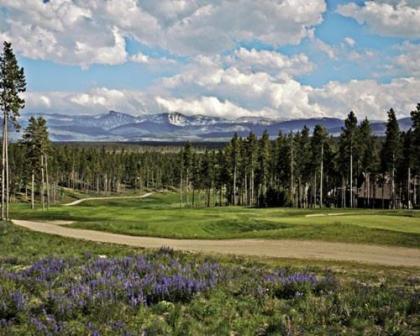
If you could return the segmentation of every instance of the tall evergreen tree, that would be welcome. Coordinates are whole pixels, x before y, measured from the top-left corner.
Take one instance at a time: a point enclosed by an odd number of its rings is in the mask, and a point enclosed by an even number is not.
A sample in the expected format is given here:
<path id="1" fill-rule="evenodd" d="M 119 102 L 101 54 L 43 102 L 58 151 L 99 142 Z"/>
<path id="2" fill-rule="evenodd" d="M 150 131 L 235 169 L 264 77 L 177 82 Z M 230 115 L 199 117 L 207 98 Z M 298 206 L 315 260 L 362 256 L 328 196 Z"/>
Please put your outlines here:
<path id="1" fill-rule="evenodd" d="M 350 191 L 349 196 L 349 201 L 350 207 L 353 207 L 353 165 L 355 150 L 356 141 L 357 123 L 357 119 L 353 111 L 351 111 L 346 118 L 344 123 L 344 127 L 340 136 L 340 143 L 339 148 L 340 152 L 341 170 L 343 174 L 342 177 L 343 181 L 342 186 L 342 195 L 343 197 L 342 206 L 346 206 L 345 198 L 346 190 L 346 181 L 347 179 L 345 174 L 348 174 L 349 186 Z"/>
<path id="2" fill-rule="evenodd" d="M 378 154 L 376 146 L 376 138 L 372 135 L 372 131 L 369 120 L 366 117 L 361 123 L 357 131 L 358 167 L 358 171 L 361 176 L 361 180 L 365 182 L 365 189 L 366 198 L 367 204 L 366 202 L 365 206 L 370 206 L 371 192 L 371 183 L 375 181 L 375 173 L 378 167 Z"/>
<path id="3" fill-rule="evenodd" d="M 268 132 L 266 130 L 259 141 L 258 148 L 259 146 L 258 153 L 259 151 L 258 160 L 258 170 L 257 177 L 259 189 L 259 205 L 263 207 L 267 206 L 266 197 L 268 187 L 270 167 L 271 153 L 271 144 Z"/>
<path id="4" fill-rule="evenodd" d="M 17 119 L 19 115 L 19 110 L 24 107 L 24 99 L 19 95 L 26 90 L 26 83 L 23 68 L 19 67 L 18 63 L 13 51 L 11 43 L 5 41 L 3 44 L 3 49 L 0 55 L 0 106 L 3 116 L 3 135 L 2 158 L 2 173 L 1 177 L 2 189 L 2 208 L 1 219 L 9 219 L 9 180 L 8 133 L 8 122 L 11 121 L 15 128 L 18 128 L 18 124 Z"/>
<path id="5" fill-rule="evenodd" d="M 33 210 L 35 207 L 35 180 L 37 173 L 40 169 L 40 149 L 37 143 L 37 119 L 34 117 L 30 117 L 28 125 L 23 135 L 23 143 L 25 147 L 25 153 L 26 161 L 25 165 L 31 178 L 31 204 Z"/>
<path id="6" fill-rule="evenodd" d="M 413 153 L 415 154 L 413 158 L 413 174 L 420 175 L 420 155 L 417 153 L 420 153 L 420 103 L 416 105 L 416 110 L 411 111 L 412 127 L 412 137 Z M 413 182 L 413 201 L 414 205 L 418 205 L 418 199 L 419 199 L 417 187 L 418 187 L 418 179 L 414 177 Z"/>
<path id="7" fill-rule="evenodd" d="M 232 180 L 232 196 L 233 204 L 237 206 L 237 186 L 238 170 L 238 166 L 240 158 L 240 140 L 237 133 L 235 133 L 231 141 L 231 164 L 233 177 Z"/>
<path id="8" fill-rule="evenodd" d="M 301 132 L 296 134 L 295 137 L 296 148 L 295 153 L 295 160 L 296 166 L 295 173 L 298 184 L 298 207 L 307 207 L 309 203 L 309 185 L 312 177 L 311 160 L 310 134 L 308 126 L 304 126 Z"/>
<path id="9" fill-rule="evenodd" d="M 405 202 L 405 206 L 409 209 L 411 209 L 413 204 L 412 196 L 411 179 L 416 153 L 414 150 L 414 138 L 411 129 L 401 134 L 402 141 L 402 145 L 401 158 L 398 165 L 397 170 L 397 175 L 398 183 L 403 187 L 401 188 L 405 190 L 404 194 Z"/>
<path id="10" fill-rule="evenodd" d="M 412 127 L 413 144 L 414 148 L 413 149 L 415 153 L 420 153 L 420 103 L 416 105 L 416 110 L 411 111 Z M 416 173 L 420 175 L 420 155 L 416 155 L 414 164 L 416 168 Z"/>
<path id="11" fill-rule="evenodd" d="M 258 143 L 257 138 L 254 133 L 251 132 L 246 140 L 247 158 L 247 167 L 249 171 L 248 176 L 249 176 L 248 189 L 249 187 L 248 198 L 248 205 L 252 205 L 256 203 L 255 188 L 255 172 L 257 168 L 258 164 Z"/>
<path id="12" fill-rule="evenodd" d="M 391 205 L 394 210 L 396 206 L 395 178 L 395 172 L 400 155 L 401 147 L 400 131 L 399 126 L 394 110 L 390 109 L 388 112 L 388 120 L 386 126 L 385 140 L 382 148 L 381 157 L 381 164 L 383 173 L 389 173 L 391 180 Z"/>
<path id="13" fill-rule="evenodd" d="M 313 185 L 315 197 L 314 204 L 316 203 L 317 185 L 317 174 L 319 171 L 319 206 L 322 207 L 323 205 L 323 198 L 324 176 L 324 163 L 325 143 L 328 137 L 327 131 L 324 127 L 320 125 L 316 125 L 314 129 L 313 134 L 311 141 L 312 161 L 314 176 L 314 185 Z"/>

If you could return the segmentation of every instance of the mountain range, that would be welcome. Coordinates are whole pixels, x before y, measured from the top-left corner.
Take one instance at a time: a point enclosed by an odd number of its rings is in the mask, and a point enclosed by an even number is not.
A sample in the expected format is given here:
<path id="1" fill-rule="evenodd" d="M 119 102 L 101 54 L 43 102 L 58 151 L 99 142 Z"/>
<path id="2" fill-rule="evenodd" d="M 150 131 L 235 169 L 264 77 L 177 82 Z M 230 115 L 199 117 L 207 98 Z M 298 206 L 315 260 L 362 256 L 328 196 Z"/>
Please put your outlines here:
<path id="1" fill-rule="evenodd" d="M 343 119 L 333 118 L 315 118 L 284 120 L 275 120 L 257 117 L 244 117 L 233 120 L 216 117 L 211 117 L 199 115 L 189 116 L 179 113 L 167 113 L 139 116 L 135 116 L 125 113 L 113 111 L 107 113 L 91 116 L 83 115 L 71 116 L 59 114 L 42 114 L 48 124 L 51 140 L 56 141 L 128 141 L 132 142 L 139 141 L 224 141 L 230 138 L 235 132 L 242 136 L 247 136 L 251 131 L 260 136 L 266 129 L 272 137 L 276 136 L 280 131 L 285 133 L 300 131 L 305 125 L 311 129 L 318 124 L 322 125 L 333 135 L 339 134 L 344 124 Z M 374 133 L 379 136 L 385 133 L 385 121 L 376 121 L 371 123 Z M 411 127 L 411 118 L 404 118 L 399 120 L 401 129 L 406 130 Z M 21 125 L 25 127 L 28 119 L 22 116 Z"/>

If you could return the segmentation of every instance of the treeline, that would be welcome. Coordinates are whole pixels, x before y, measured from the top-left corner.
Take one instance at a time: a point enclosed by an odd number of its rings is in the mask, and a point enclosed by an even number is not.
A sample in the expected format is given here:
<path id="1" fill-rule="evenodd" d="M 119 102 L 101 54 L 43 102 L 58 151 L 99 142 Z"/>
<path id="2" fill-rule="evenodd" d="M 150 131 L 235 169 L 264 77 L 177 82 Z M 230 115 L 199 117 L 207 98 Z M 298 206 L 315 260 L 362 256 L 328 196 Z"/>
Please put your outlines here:
<path id="1" fill-rule="evenodd" d="M 20 194 L 33 201 L 37 196 L 43 207 L 48 207 L 49 203 L 57 201 L 63 188 L 68 188 L 99 193 L 106 193 L 136 190 L 174 188 L 178 190 L 181 204 L 189 207 L 239 205 L 266 207 L 270 206 L 313 207 L 331 206 L 340 207 L 370 207 L 411 208 L 419 205 L 420 139 L 420 103 L 412 114 L 413 127 L 407 132 L 400 132 L 394 110 L 389 110 L 385 138 L 378 138 L 373 135 L 369 121 L 365 119 L 359 123 L 353 111 L 349 114 L 339 137 L 330 136 L 324 127 L 317 125 L 312 132 L 305 127 L 299 132 L 279 135 L 274 141 L 265 132 L 259 140 L 252 132 L 246 139 L 235 135 L 228 144 L 217 150 L 198 150 L 188 143 L 179 151 L 131 149 L 74 145 L 59 145 L 50 143 L 45 120 L 41 118 L 31 118 L 20 142 L 11 146 L 11 192 L 13 196 Z"/>
<path id="2" fill-rule="evenodd" d="M 33 208 L 37 197 L 43 208 L 48 207 L 50 203 L 55 203 L 61 198 L 64 187 L 86 192 L 107 193 L 117 193 L 129 190 L 159 189 L 177 185 L 179 178 L 178 163 L 178 154 L 165 151 L 145 151 L 141 150 L 136 152 L 132 149 L 128 151 L 123 148 L 111 147 L 111 150 L 105 146 L 100 148 L 96 147 L 79 145 L 62 145 L 52 144 L 49 140 L 46 122 L 42 117 L 36 118 L 31 117 L 29 121 L 29 125 L 24 131 L 21 141 L 10 146 L 11 158 L 11 191 L 13 198 L 19 195 L 31 200 Z"/>
<path id="3" fill-rule="evenodd" d="M 317 125 L 311 134 L 309 129 L 305 127 L 299 132 L 287 134 L 280 133 L 275 141 L 271 141 L 266 131 L 259 140 L 252 132 L 247 138 L 241 138 L 235 135 L 224 149 L 217 151 L 207 151 L 201 155 L 194 152 L 188 144 L 180 155 L 180 198 L 183 203 L 192 206 L 199 204 L 208 206 L 221 205 L 241 205 L 265 207 L 272 206 L 313 207 L 317 206 L 356 207 L 387 207 L 394 208 L 419 206 L 420 140 L 420 103 L 416 110 L 411 113 L 413 125 L 409 132 L 400 132 L 395 113 L 392 109 L 388 112 L 385 139 L 379 139 L 374 136 L 368 119 L 364 119 L 359 124 L 354 112 L 349 113 L 339 138 L 329 135 L 324 127 Z"/>

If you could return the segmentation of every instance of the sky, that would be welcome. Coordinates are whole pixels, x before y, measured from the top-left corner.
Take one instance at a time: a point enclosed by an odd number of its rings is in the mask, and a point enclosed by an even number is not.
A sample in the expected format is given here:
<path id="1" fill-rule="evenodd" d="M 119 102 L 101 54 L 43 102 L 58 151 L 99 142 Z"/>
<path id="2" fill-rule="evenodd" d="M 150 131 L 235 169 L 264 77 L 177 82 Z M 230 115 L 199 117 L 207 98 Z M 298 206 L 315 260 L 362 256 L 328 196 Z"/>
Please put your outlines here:
<path id="1" fill-rule="evenodd" d="M 257 0 L 0 0 L 0 41 L 10 40 L 27 77 L 26 107 L 24 113 L 99 114 L 114 110 L 135 115 L 169 112 L 223 117 L 233 119 L 240 117 L 265 117 L 279 119 L 319 117 L 345 117 L 352 109 L 360 119 L 366 117 L 372 120 L 384 120 L 389 108 L 394 108 L 398 117 L 407 117 L 420 100 L 420 0 Z"/>

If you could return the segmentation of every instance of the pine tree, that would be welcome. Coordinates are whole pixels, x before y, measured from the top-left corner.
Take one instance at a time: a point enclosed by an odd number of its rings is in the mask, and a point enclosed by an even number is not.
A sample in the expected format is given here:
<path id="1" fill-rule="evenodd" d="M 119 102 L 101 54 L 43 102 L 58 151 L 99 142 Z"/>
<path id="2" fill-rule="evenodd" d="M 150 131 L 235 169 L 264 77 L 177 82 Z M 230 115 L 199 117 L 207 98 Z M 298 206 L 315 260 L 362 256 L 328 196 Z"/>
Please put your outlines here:
<path id="1" fill-rule="evenodd" d="M 19 110 L 24 107 L 24 99 L 19 95 L 26 90 L 26 85 L 24 71 L 18 64 L 12 49 L 11 43 L 5 41 L 3 44 L 3 50 L 0 56 L 0 106 L 3 116 L 3 135 L 2 158 L 2 173 L 1 177 L 2 189 L 2 212 L 1 216 L 2 220 L 9 219 L 9 177 L 8 136 L 8 123 L 10 120 L 16 129 L 18 127 L 17 119 L 19 115 Z"/>
<path id="2" fill-rule="evenodd" d="M 271 144 L 268 132 L 266 130 L 259 141 L 258 148 L 259 155 L 258 156 L 258 174 L 259 196 L 259 205 L 263 207 L 267 206 L 266 197 L 268 187 L 270 167 L 271 155 Z"/>
<path id="3" fill-rule="evenodd" d="M 188 197 L 190 182 L 192 167 L 192 158 L 193 154 L 192 151 L 192 147 L 190 143 L 187 143 L 184 148 L 183 153 L 182 161 L 183 163 L 183 168 L 185 179 L 185 183 L 182 185 L 185 186 L 186 191 L 185 194 L 185 202 L 188 207 Z"/>
<path id="4" fill-rule="evenodd" d="M 294 159 L 296 166 L 295 173 L 298 183 L 298 207 L 307 207 L 309 199 L 308 200 L 309 184 L 311 177 L 312 179 L 311 158 L 309 128 L 305 126 L 304 127 L 301 132 L 296 134 L 295 137 L 296 150 L 294 151 L 295 155 Z"/>
<path id="5" fill-rule="evenodd" d="M 394 110 L 390 109 L 388 113 L 388 120 L 386 126 L 385 140 L 382 148 L 381 157 L 381 164 L 383 173 L 389 173 L 391 178 L 391 205 L 394 210 L 396 206 L 395 178 L 395 172 L 398 161 L 400 157 L 401 145 L 400 133 L 399 126 Z"/>
<path id="6" fill-rule="evenodd" d="M 41 173 L 42 194 L 41 199 L 42 197 L 42 205 L 45 209 L 45 192 L 46 194 L 46 205 L 49 209 L 50 201 L 49 181 L 48 160 L 51 149 L 51 145 L 49 139 L 47 124 L 46 120 L 42 117 L 39 117 L 37 121 L 37 137 L 38 145 L 40 149 Z"/>
<path id="7" fill-rule="evenodd" d="M 248 185 L 249 190 L 248 195 L 249 195 L 248 200 L 248 205 L 253 205 L 256 203 L 255 188 L 255 172 L 257 168 L 258 162 L 258 143 L 257 138 L 254 133 L 251 132 L 247 138 L 246 141 L 247 165 L 249 171 L 248 174 L 249 178 Z"/>
<path id="8" fill-rule="evenodd" d="M 237 196 L 238 192 L 237 188 L 238 168 L 238 166 L 240 158 L 240 139 L 237 134 L 238 133 L 235 133 L 231 141 L 231 162 L 233 178 L 232 183 L 232 195 L 233 205 L 237 205 Z"/>
<path id="9" fill-rule="evenodd" d="M 343 173 L 349 173 L 350 195 L 350 199 L 349 203 L 351 208 L 353 207 L 353 165 L 355 150 L 356 140 L 357 122 L 357 118 L 352 110 L 348 115 L 344 123 L 344 128 L 342 128 L 342 132 L 340 138 L 340 158 L 341 168 Z M 342 175 L 343 182 L 342 185 L 342 193 L 343 199 L 342 206 L 346 206 L 345 198 L 346 188 L 345 189 L 346 184 L 345 182 L 346 178 L 345 175 Z"/>
<path id="10" fill-rule="evenodd" d="M 420 153 L 420 103 L 416 105 L 416 110 L 411 111 L 412 127 L 412 137 L 413 153 L 415 154 L 413 160 L 413 167 L 414 169 L 413 174 L 420 175 L 420 155 L 417 153 Z M 418 205 L 417 178 L 416 177 L 413 182 L 413 203 L 415 206 Z"/>
<path id="11" fill-rule="evenodd" d="M 411 129 L 406 132 L 401 134 L 402 141 L 403 147 L 402 145 L 401 159 L 398 166 L 397 171 L 397 175 L 398 183 L 404 186 L 405 192 L 405 204 L 408 209 L 412 208 L 413 203 L 411 195 L 411 178 L 412 172 L 414 165 L 414 161 L 416 156 L 416 152 L 414 150 L 414 138 Z"/>
<path id="12" fill-rule="evenodd" d="M 378 163 L 378 155 L 375 137 L 372 135 L 372 131 L 369 120 L 366 117 L 361 123 L 357 131 L 358 166 L 364 179 L 366 189 L 365 192 L 367 201 L 366 206 L 369 206 L 371 196 L 370 193 L 370 185 L 372 181 L 375 181 L 375 178 L 372 179 L 377 169 Z"/>
<path id="13" fill-rule="evenodd" d="M 311 162 L 313 166 L 314 178 L 314 204 L 316 204 L 316 199 L 317 187 L 316 189 L 317 181 L 317 172 L 319 172 L 319 206 L 322 207 L 323 205 L 323 193 L 324 171 L 324 159 L 325 143 L 327 139 L 327 132 L 325 128 L 320 125 L 316 125 L 314 129 L 313 134 L 311 141 L 311 146 L 312 158 Z"/>
<path id="14" fill-rule="evenodd" d="M 30 117 L 28 125 L 24 132 L 22 141 L 24 145 L 25 149 L 26 164 L 24 165 L 28 168 L 28 173 L 31 177 L 31 201 L 32 209 L 36 208 L 35 207 L 35 179 L 40 169 L 40 148 L 38 145 L 37 137 L 37 133 L 38 123 L 36 118 Z"/>

